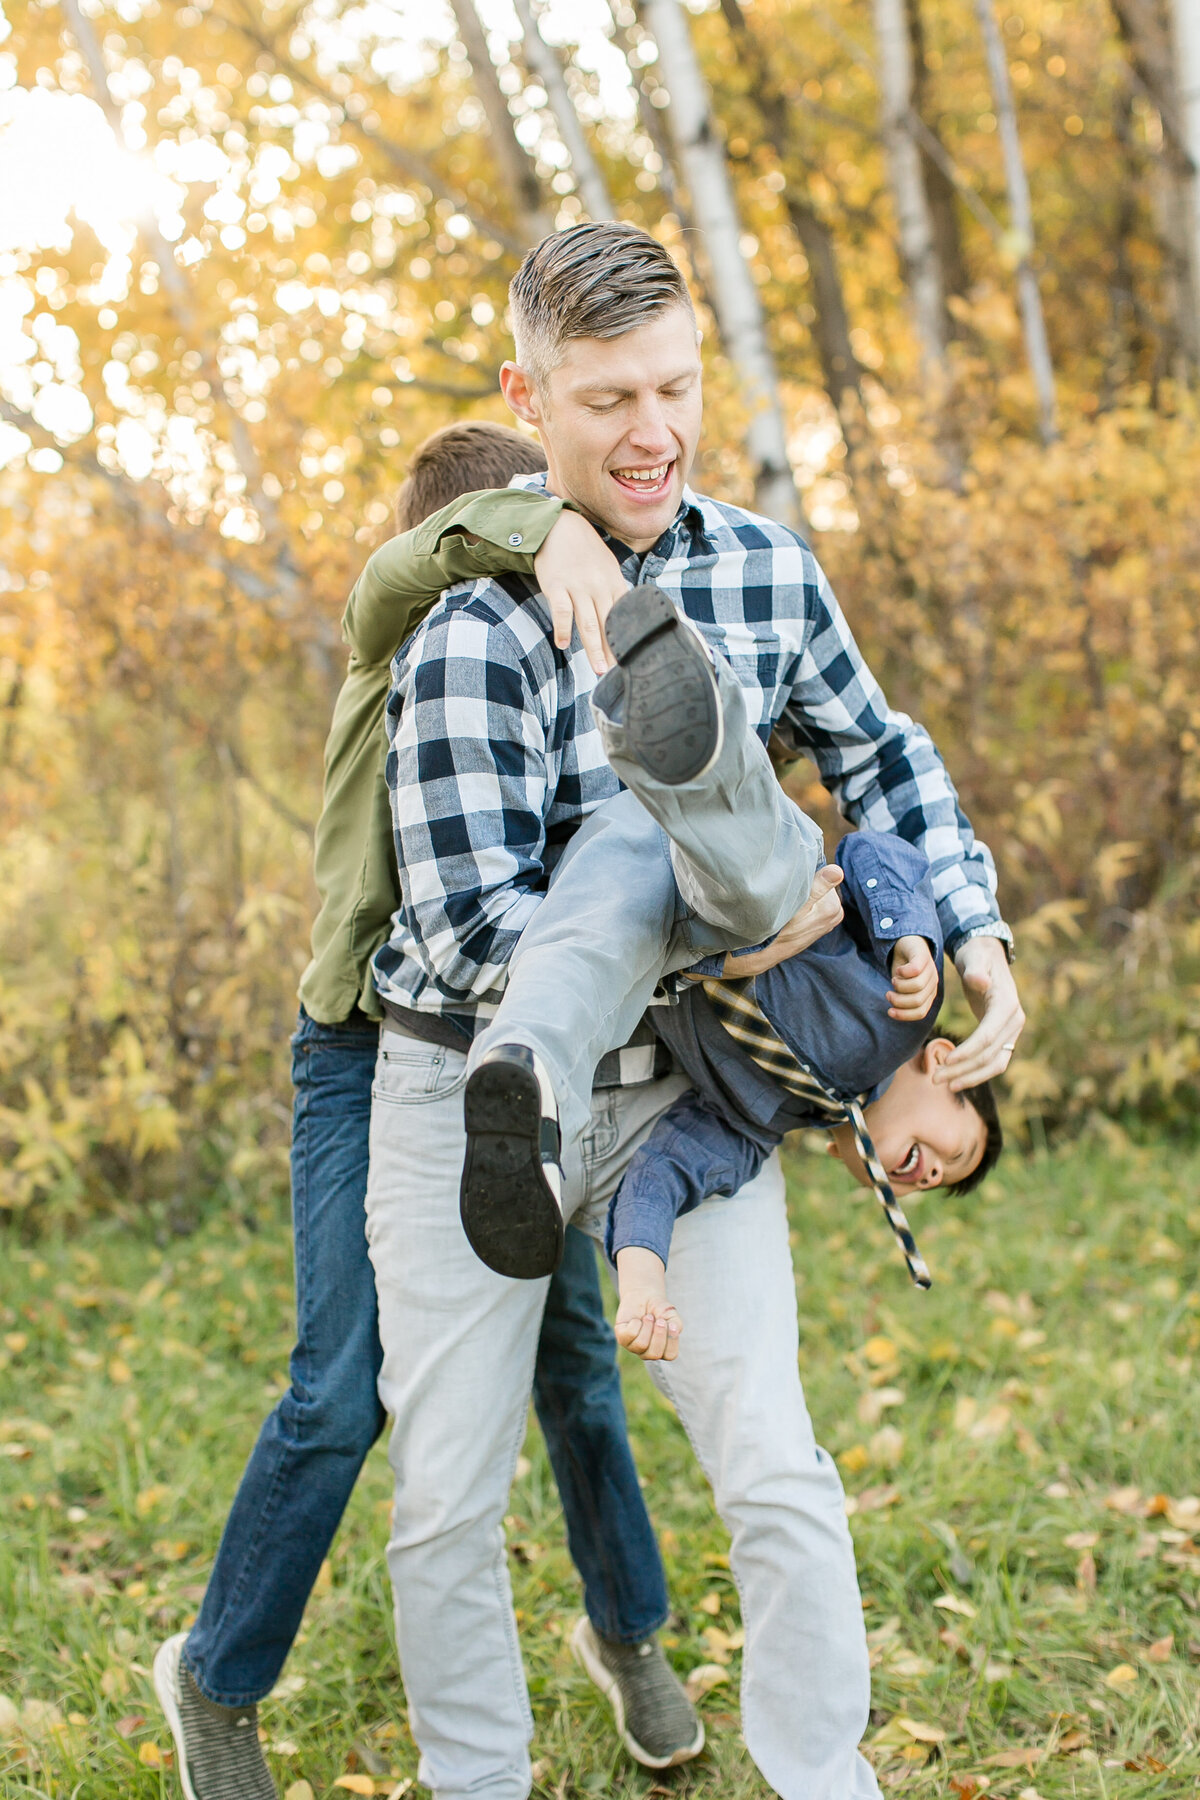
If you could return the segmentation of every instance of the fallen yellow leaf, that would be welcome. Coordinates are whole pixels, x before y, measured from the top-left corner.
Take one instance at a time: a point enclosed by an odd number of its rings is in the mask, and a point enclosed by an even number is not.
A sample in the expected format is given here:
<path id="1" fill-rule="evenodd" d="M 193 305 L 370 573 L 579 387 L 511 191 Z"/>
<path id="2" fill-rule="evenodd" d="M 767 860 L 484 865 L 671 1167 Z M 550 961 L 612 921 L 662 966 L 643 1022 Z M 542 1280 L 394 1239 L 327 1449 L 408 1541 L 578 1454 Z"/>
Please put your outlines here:
<path id="1" fill-rule="evenodd" d="M 944 1728 L 912 1719 L 906 1716 L 898 1716 L 894 1723 L 911 1738 L 922 1744 L 939 1744 L 944 1742 L 947 1734 Z"/>
<path id="2" fill-rule="evenodd" d="M 149 1768 L 160 1768 L 163 1763 L 162 1753 L 155 1742 L 148 1740 L 140 1745 L 138 1751 L 138 1762 Z"/>
<path id="3" fill-rule="evenodd" d="M 8 1350 L 15 1355 L 24 1351 L 28 1344 L 28 1335 L 22 1332 L 10 1332 L 5 1334 L 3 1341 Z"/>
<path id="4" fill-rule="evenodd" d="M 130 1383 L 133 1379 L 132 1372 L 128 1364 L 120 1357 L 113 1357 L 108 1364 L 108 1374 L 111 1381 L 115 1384 L 122 1385 Z"/>
<path id="5" fill-rule="evenodd" d="M 954 1613 L 967 1618 L 973 1618 L 977 1616 L 976 1610 L 972 1604 L 964 1598 L 951 1594 L 945 1594 L 934 1600 L 933 1605 L 941 1610 Z"/>
<path id="6" fill-rule="evenodd" d="M 307 1780 L 301 1779 L 291 1784 L 285 1791 L 284 1800 L 315 1800 L 314 1791 Z"/>
<path id="7" fill-rule="evenodd" d="M 1172 1632 L 1148 1645 L 1145 1654 L 1145 1659 L 1150 1662 L 1157 1663 L 1164 1663 L 1170 1659 L 1174 1648 L 1174 1637 Z"/>
<path id="8" fill-rule="evenodd" d="M 893 1340 L 885 1336 L 877 1335 L 867 1339 L 862 1352 L 869 1364 L 875 1367 L 885 1366 L 897 1359 L 897 1346 Z"/>
<path id="9" fill-rule="evenodd" d="M 344 1790 L 357 1795 L 371 1796 L 376 1793 L 376 1784 L 371 1776 L 357 1774 L 347 1774 L 337 1779 L 333 1784 L 335 1788 Z"/>
<path id="10" fill-rule="evenodd" d="M 1138 1671 L 1132 1664 L 1124 1663 L 1113 1668 L 1104 1678 L 1104 1684 L 1115 1689 L 1131 1685 L 1138 1680 Z"/>
<path id="11" fill-rule="evenodd" d="M 865 1445 L 857 1443 L 838 1455 L 837 1460 L 842 1469 L 849 1473 L 858 1473 L 870 1465 L 870 1454 Z"/>
<path id="12" fill-rule="evenodd" d="M 170 1490 L 165 1484 L 157 1483 L 144 1489 L 137 1494 L 135 1501 L 135 1510 L 140 1517 L 145 1517 L 170 1497 Z"/>
<path id="13" fill-rule="evenodd" d="M 711 1592 L 703 1597 L 698 1604 L 699 1610 L 715 1618 L 720 1613 L 722 1602 L 721 1594 L 717 1592 Z"/>
<path id="14" fill-rule="evenodd" d="M 685 1683 L 685 1690 L 689 1699 L 693 1704 L 718 1685 L 728 1680 L 727 1670 L 716 1663 L 705 1663 L 692 1670 Z"/>

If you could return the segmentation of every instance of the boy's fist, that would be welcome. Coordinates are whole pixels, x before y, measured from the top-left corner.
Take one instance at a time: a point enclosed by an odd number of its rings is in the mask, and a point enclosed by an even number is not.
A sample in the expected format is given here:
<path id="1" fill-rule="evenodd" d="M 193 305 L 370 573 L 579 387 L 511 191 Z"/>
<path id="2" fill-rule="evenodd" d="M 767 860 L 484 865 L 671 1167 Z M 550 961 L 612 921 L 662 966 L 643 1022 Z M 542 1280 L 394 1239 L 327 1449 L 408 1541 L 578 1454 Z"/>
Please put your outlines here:
<path id="1" fill-rule="evenodd" d="M 675 1360 L 682 1323 L 666 1295 L 664 1264 L 658 1256 L 643 1247 L 631 1246 L 618 1251 L 616 1259 L 619 1299 L 614 1329 L 618 1343 L 644 1360 Z"/>
<path id="2" fill-rule="evenodd" d="M 890 1017 L 904 1021 L 917 1021 L 926 1017 L 936 997 L 938 984 L 937 967 L 927 939 L 917 936 L 908 936 L 898 939 L 891 953 L 891 972 L 893 987 L 888 994 Z"/>

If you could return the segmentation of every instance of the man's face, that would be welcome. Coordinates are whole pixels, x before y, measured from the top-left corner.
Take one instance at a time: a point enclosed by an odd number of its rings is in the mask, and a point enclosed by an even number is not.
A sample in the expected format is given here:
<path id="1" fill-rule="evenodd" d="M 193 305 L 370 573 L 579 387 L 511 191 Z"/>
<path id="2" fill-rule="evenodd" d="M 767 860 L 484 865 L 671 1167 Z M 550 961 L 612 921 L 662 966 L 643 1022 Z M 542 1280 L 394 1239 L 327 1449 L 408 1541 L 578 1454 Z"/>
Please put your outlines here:
<path id="1" fill-rule="evenodd" d="M 674 306 L 648 323 L 614 339 L 573 339 L 562 346 L 562 359 L 541 389 L 516 364 L 506 363 L 501 374 L 502 391 L 515 414 L 537 428 L 547 457 L 550 490 L 577 503 L 589 518 L 636 552 L 648 551 L 674 519 L 694 458 L 702 422 L 701 369 L 696 323 L 684 306 Z"/>
<path id="2" fill-rule="evenodd" d="M 960 1181 L 978 1165 L 986 1147 L 986 1124 L 966 1097 L 932 1081 L 933 1073 L 954 1047 L 949 1039 L 934 1039 L 898 1071 L 885 1093 L 864 1110 L 867 1127 L 882 1164 L 898 1196 L 928 1190 Z M 833 1134 L 832 1150 L 862 1186 L 871 1186 L 870 1178 L 856 1150 L 850 1126 L 838 1126 Z"/>

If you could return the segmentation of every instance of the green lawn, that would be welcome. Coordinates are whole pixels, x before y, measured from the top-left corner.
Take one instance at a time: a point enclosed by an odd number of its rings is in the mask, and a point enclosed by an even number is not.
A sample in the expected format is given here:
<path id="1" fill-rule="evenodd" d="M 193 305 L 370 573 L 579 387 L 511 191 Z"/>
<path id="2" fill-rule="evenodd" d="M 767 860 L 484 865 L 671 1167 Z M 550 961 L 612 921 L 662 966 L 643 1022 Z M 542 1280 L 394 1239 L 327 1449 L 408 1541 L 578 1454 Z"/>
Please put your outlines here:
<path id="1" fill-rule="evenodd" d="M 853 1205 L 836 1171 L 806 1153 L 791 1163 L 804 1370 L 820 1439 L 839 1455 L 851 1501 L 876 1676 L 870 1750 L 886 1785 L 914 1795 L 1171 1798 L 1200 1787 L 1200 1547 L 1197 1368 L 1200 1350 L 1200 1158 L 1167 1148 L 1135 1149 L 1118 1140 L 1006 1167 L 975 1201 L 931 1203 L 915 1216 L 937 1285 L 916 1295 L 869 1199 Z M 194 1236 L 157 1247 L 151 1233 L 103 1223 L 67 1240 L 0 1239 L 0 1793 L 133 1800 L 177 1793 L 147 1671 L 158 1641 L 192 1617 L 236 1476 L 286 1366 L 291 1257 L 280 1218 L 249 1234 L 216 1217 Z M 375 1452 L 279 1690 L 261 1713 L 282 1792 L 400 1791 L 417 1766 L 391 1644 L 383 1548 L 388 1502 L 387 1465 Z M 705 1696 L 710 1752 L 656 1791 L 735 1800 L 765 1795 L 737 1735 L 737 1602 L 725 1565 L 725 1541 L 680 1430 L 637 1364 L 627 1369 L 632 1426 L 678 1609 L 667 1640 L 680 1671 L 723 1663 L 729 1674 Z M 514 1577 L 536 1715 L 539 1796 L 644 1795 L 657 1786 L 617 1752 L 607 1716 L 564 1648 L 579 1602 L 544 1453 L 532 1428 L 509 1522 Z"/>

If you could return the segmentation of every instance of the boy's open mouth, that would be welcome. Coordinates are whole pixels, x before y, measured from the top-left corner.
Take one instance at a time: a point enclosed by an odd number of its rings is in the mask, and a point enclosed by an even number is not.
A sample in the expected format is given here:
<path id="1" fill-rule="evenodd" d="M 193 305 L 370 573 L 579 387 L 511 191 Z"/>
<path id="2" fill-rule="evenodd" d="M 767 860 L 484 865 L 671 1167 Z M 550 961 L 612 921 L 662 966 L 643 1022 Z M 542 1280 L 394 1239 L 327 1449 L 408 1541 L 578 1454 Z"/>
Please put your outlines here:
<path id="1" fill-rule="evenodd" d="M 914 1181 L 919 1178 L 922 1168 L 922 1154 L 919 1145 L 914 1142 L 904 1160 L 890 1171 L 893 1180 Z"/>
<path id="2" fill-rule="evenodd" d="M 642 502 L 661 498 L 670 486 L 675 460 L 673 459 L 645 468 L 629 467 L 609 470 L 611 476 L 624 491 Z"/>

